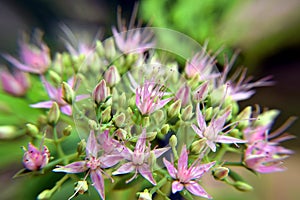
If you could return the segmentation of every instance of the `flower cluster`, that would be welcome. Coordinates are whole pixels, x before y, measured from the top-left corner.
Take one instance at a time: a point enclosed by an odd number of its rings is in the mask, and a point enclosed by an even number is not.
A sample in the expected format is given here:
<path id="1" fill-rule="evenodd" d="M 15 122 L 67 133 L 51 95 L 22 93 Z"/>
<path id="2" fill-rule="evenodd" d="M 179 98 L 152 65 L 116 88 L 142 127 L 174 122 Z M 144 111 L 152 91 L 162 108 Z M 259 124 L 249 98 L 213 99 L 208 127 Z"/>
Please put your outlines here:
<path id="1" fill-rule="evenodd" d="M 110 191 L 116 189 L 129 190 L 140 199 L 151 199 L 155 195 L 169 199 L 170 193 L 178 193 L 188 200 L 196 196 L 210 199 L 213 197 L 204 190 L 210 185 L 199 182 L 204 175 L 211 175 L 216 179 L 243 191 L 250 190 L 251 186 L 237 176 L 231 166 L 239 166 L 256 173 L 270 173 L 284 170 L 283 162 L 293 151 L 280 146 L 280 142 L 294 137 L 281 132 L 289 126 L 291 119 L 278 130 L 272 133 L 272 124 L 278 112 L 274 110 L 259 112 L 249 106 L 241 110 L 238 101 L 250 98 L 254 93 L 253 88 L 273 84 L 268 77 L 256 81 L 246 78 L 246 70 L 238 70 L 232 79 L 227 76 L 235 58 L 226 63 L 222 72 L 218 72 L 215 68 L 217 53 L 211 56 L 206 52 L 207 44 L 203 48 L 186 58 L 186 65 L 180 65 L 176 60 L 162 59 L 161 51 L 155 51 L 155 32 L 148 28 L 133 29 L 132 23 L 127 30 L 122 24 L 119 28 L 121 32 L 113 28 L 113 37 L 89 46 L 85 43 L 79 44 L 78 48 L 67 45 L 69 52 L 57 53 L 51 52 L 40 36 L 36 45 L 20 42 L 20 59 L 5 53 L 4 57 L 13 68 L 14 74 L 3 70 L 1 77 L 3 95 L 11 96 L 12 101 L 22 99 L 22 103 L 31 106 L 23 113 L 31 116 L 22 132 L 32 138 L 23 157 L 24 170 L 17 174 L 65 173 L 52 189 L 46 189 L 38 195 L 38 199 L 49 199 L 58 192 L 58 188 L 75 181 L 74 194 L 69 194 L 71 199 L 76 195 L 85 195 L 90 188 L 95 188 L 102 200 L 111 195 Z M 237 160 L 225 159 L 224 154 L 234 153 L 241 158 Z M 39 149 L 33 145 L 38 143 L 42 144 Z M 12 126 L 17 123 L 7 123 Z M 79 145 L 74 149 L 74 143 Z M 79 141 L 78 134 L 83 140 Z"/>

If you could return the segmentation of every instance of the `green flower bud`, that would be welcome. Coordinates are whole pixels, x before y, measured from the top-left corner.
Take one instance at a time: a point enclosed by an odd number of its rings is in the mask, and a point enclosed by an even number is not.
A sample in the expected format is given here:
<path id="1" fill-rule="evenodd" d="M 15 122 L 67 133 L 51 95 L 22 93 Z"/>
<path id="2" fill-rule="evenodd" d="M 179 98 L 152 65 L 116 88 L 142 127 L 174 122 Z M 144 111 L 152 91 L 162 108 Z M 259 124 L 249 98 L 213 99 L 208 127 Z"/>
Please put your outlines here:
<path id="1" fill-rule="evenodd" d="M 228 176 L 230 170 L 228 169 L 230 168 L 224 167 L 217 167 L 212 171 L 214 172 L 212 172 L 215 179 L 218 180 L 222 180 Z"/>
<path id="2" fill-rule="evenodd" d="M 150 123 L 150 119 L 149 116 L 146 116 L 142 118 L 142 123 L 143 127 L 148 127 Z"/>
<path id="3" fill-rule="evenodd" d="M 84 154 L 86 149 L 86 142 L 83 138 L 77 145 L 77 149 L 78 155 Z"/>
<path id="4" fill-rule="evenodd" d="M 238 125 L 239 128 L 243 129 L 249 126 L 250 120 L 249 122 L 252 113 L 252 109 L 251 106 L 246 106 L 248 107 L 244 108 L 244 110 L 240 112 L 236 118 L 236 120 L 237 120 L 239 124 Z"/>
<path id="5" fill-rule="evenodd" d="M 125 140 L 127 137 L 127 133 L 124 129 L 120 128 L 116 130 L 115 133 L 115 134 L 119 140 Z"/>
<path id="6" fill-rule="evenodd" d="M 177 137 L 174 135 L 172 135 L 169 140 L 169 143 L 172 148 L 175 148 L 177 145 Z"/>
<path id="7" fill-rule="evenodd" d="M 55 101 L 54 103 L 53 101 L 52 106 L 49 111 L 48 114 L 48 118 L 47 116 L 48 122 L 48 124 L 53 126 L 54 124 L 55 126 L 58 121 L 60 116 L 60 110 L 58 105 Z"/>
<path id="8" fill-rule="evenodd" d="M 234 187 L 239 190 L 245 192 L 252 191 L 253 189 L 253 187 L 247 183 L 241 181 L 237 181 L 236 183 L 235 181 Z"/>
<path id="9" fill-rule="evenodd" d="M 206 109 L 205 112 L 204 116 L 206 121 L 212 120 L 211 119 L 213 116 L 214 111 L 213 107 L 210 107 Z"/>
<path id="10" fill-rule="evenodd" d="M 38 127 L 32 124 L 28 123 L 27 125 L 26 123 L 26 127 L 27 129 L 26 134 L 30 136 L 36 136 L 39 132 L 39 131 Z"/>
<path id="11" fill-rule="evenodd" d="M 87 181 L 78 181 L 76 184 L 76 185 L 74 189 L 76 193 L 77 192 L 82 195 L 83 194 L 88 191 L 88 186 Z"/>
<path id="12" fill-rule="evenodd" d="M 100 127 L 99 126 L 97 122 L 93 120 L 89 120 L 88 123 L 90 129 L 95 130 L 99 130 Z"/>
<path id="13" fill-rule="evenodd" d="M 114 42 L 113 38 L 108 38 L 110 39 L 105 40 L 104 46 L 105 52 L 105 56 L 109 59 L 113 59 L 115 57 L 116 53 L 115 45 Z"/>
<path id="14" fill-rule="evenodd" d="M 75 96 L 74 92 L 72 88 L 68 83 L 64 82 L 62 84 L 62 97 L 68 104 L 72 104 L 73 100 L 74 100 Z"/>
<path id="15" fill-rule="evenodd" d="M 51 80 L 56 84 L 60 84 L 62 81 L 61 76 L 56 73 L 55 71 L 51 70 L 49 70 L 49 75 Z"/>
<path id="16" fill-rule="evenodd" d="M 126 117 L 124 113 L 121 113 L 114 118 L 114 122 L 117 127 L 122 127 L 126 124 L 124 124 L 126 119 Z"/>
<path id="17" fill-rule="evenodd" d="M 182 114 L 181 117 L 183 121 L 187 121 L 191 119 L 194 113 L 193 112 L 193 107 L 191 104 L 189 105 L 185 108 L 182 110 Z"/>
<path id="18" fill-rule="evenodd" d="M 280 111 L 278 110 L 272 109 L 274 110 L 269 110 L 262 113 L 258 116 L 256 122 L 255 120 L 254 126 L 264 126 L 269 124 L 273 122 L 275 118 L 279 115 Z"/>
<path id="19" fill-rule="evenodd" d="M 196 153 L 194 154 L 198 154 L 202 153 L 203 150 L 206 145 L 206 139 L 204 138 L 193 142 L 191 146 L 191 152 Z"/>
<path id="20" fill-rule="evenodd" d="M 118 101 L 119 105 L 119 107 L 123 108 L 124 107 L 126 106 L 127 101 L 126 94 L 123 92 L 119 97 Z"/>
<path id="21" fill-rule="evenodd" d="M 17 130 L 16 127 L 8 125 L 3 125 L 5 126 L 0 126 L 0 139 L 11 139 L 16 137 L 20 134 L 17 134 Z"/>
<path id="22" fill-rule="evenodd" d="M 164 135 L 166 135 L 169 131 L 170 127 L 169 124 L 164 124 L 161 129 L 161 133 Z"/>
<path id="23" fill-rule="evenodd" d="M 68 125 L 68 126 L 64 128 L 63 133 L 63 135 L 67 136 L 71 135 L 72 130 L 72 126 L 70 125 Z"/>
<path id="24" fill-rule="evenodd" d="M 67 53 L 63 53 L 62 56 L 62 60 L 63 66 L 67 67 L 71 67 L 72 65 L 72 61 L 70 55 Z"/>
<path id="25" fill-rule="evenodd" d="M 52 195 L 52 191 L 48 189 L 47 189 L 43 191 L 38 195 L 37 199 L 40 200 L 46 200 L 50 199 Z"/>
<path id="26" fill-rule="evenodd" d="M 155 111 L 152 115 L 154 120 L 156 124 L 159 124 L 164 121 L 165 115 L 164 117 L 164 112 L 162 110 L 159 110 Z"/>
<path id="27" fill-rule="evenodd" d="M 178 115 L 181 107 L 181 100 L 178 100 L 176 101 L 170 105 L 170 107 L 168 109 L 168 115 L 170 118 L 174 117 Z"/>
<path id="28" fill-rule="evenodd" d="M 101 114 L 101 119 L 102 123 L 106 123 L 110 121 L 111 117 L 111 106 L 108 106 Z"/>
<path id="29" fill-rule="evenodd" d="M 101 57 L 105 55 L 105 50 L 101 41 L 97 40 L 96 43 L 96 51 L 99 55 Z"/>
<path id="30" fill-rule="evenodd" d="M 147 135 L 146 136 L 147 140 L 151 141 L 155 139 L 157 134 L 157 132 L 147 132 Z"/>

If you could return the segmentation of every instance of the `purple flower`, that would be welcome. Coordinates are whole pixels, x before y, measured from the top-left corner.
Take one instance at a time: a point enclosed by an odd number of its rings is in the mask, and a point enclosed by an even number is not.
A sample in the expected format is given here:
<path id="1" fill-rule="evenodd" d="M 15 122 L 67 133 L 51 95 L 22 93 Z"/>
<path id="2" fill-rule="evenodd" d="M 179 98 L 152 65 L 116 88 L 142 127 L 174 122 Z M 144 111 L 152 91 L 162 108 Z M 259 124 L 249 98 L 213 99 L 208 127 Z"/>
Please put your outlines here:
<path id="1" fill-rule="evenodd" d="M 179 89 L 174 98 L 175 100 L 175 101 L 180 99 L 181 100 L 181 104 L 184 108 L 190 101 L 190 91 L 191 93 L 190 87 L 186 84 L 184 85 Z"/>
<path id="2" fill-rule="evenodd" d="M 163 85 L 158 84 L 153 81 L 149 81 L 147 79 L 143 85 L 136 88 L 136 105 L 140 111 L 143 115 L 148 115 L 161 108 L 167 104 L 172 98 L 170 98 L 162 99 L 164 95 L 163 89 Z"/>
<path id="3" fill-rule="evenodd" d="M 16 96 L 23 96 L 25 95 L 30 84 L 29 82 L 29 78 L 27 74 L 18 70 L 14 70 L 13 74 L 12 74 L 7 71 L 3 70 L 4 71 L 1 71 L 0 77 L 2 84 L 2 86 L 3 90 L 9 94 Z"/>
<path id="4" fill-rule="evenodd" d="M 49 160 L 50 154 L 48 149 L 45 145 L 41 147 L 42 149 L 40 150 L 38 149 L 30 143 L 28 145 L 28 150 L 24 153 L 23 160 L 23 164 L 26 169 L 33 171 L 41 169 L 47 165 Z"/>
<path id="5" fill-rule="evenodd" d="M 126 54 L 132 52 L 142 53 L 148 50 L 149 49 L 154 47 L 153 37 L 153 33 L 149 29 L 145 28 L 135 28 L 133 24 L 136 18 L 137 11 L 137 7 L 135 7 L 131 17 L 130 23 L 128 28 L 126 28 L 124 24 L 121 23 L 122 20 L 119 18 L 118 24 L 119 32 L 114 26 L 112 29 L 113 35 L 115 39 L 116 44 L 120 50 L 121 51 Z"/>
<path id="6" fill-rule="evenodd" d="M 280 146 L 276 146 L 276 143 L 269 142 L 265 141 L 258 141 L 248 146 L 245 152 L 244 161 L 245 165 L 249 168 L 257 172 L 262 173 L 268 173 L 284 171 L 285 169 L 282 165 L 282 161 L 289 157 L 288 156 L 288 155 L 293 153 L 294 152 L 290 150 Z"/>
<path id="7" fill-rule="evenodd" d="M 215 58 L 218 53 L 218 52 L 214 55 L 211 57 L 206 53 L 207 45 L 207 43 L 205 43 L 203 48 L 204 49 L 197 53 L 196 53 L 190 61 L 188 60 L 185 67 L 185 72 L 188 78 L 191 78 L 197 75 L 199 75 L 200 82 L 201 81 L 207 80 L 218 77 L 220 75 L 217 73 L 213 73 L 213 68 L 216 62 Z"/>
<path id="8" fill-rule="evenodd" d="M 43 74 L 46 72 L 50 65 L 51 60 L 50 59 L 49 50 L 48 46 L 44 43 L 42 42 L 41 35 L 40 38 L 36 38 L 38 41 L 38 45 L 29 44 L 25 42 L 24 41 L 20 42 L 20 57 L 21 61 L 18 60 L 10 55 L 5 54 L 4 57 L 8 61 L 19 69 L 23 71 L 38 74 Z"/>
<path id="9" fill-rule="evenodd" d="M 62 87 L 55 88 L 46 80 L 44 76 L 41 76 L 41 78 L 43 82 L 49 96 L 51 100 L 47 101 L 40 102 L 35 104 L 31 104 L 30 106 L 36 108 L 51 108 L 53 102 L 56 102 L 59 106 L 61 111 L 67 115 L 71 115 L 72 114 L 72 110 L 71 105 L 68 104 L 63 98 Z M 72 78 L 68 80 L 68 84 L 73 88 L 74 88 L 75 82 L 75 77 L 72 77 Z M 77 97 L 76 95 L 75 101 L 78 101 L 88 97 L 88 95 L 78 95 Z"/>
<path id="10" fill-rule="evenodd" d="M 185 188 L 194 195 L 210 199 L 212 198 L 198 183 L 199 179 L 203 176 L 203 174 L 209 171 L 211 167 L 215 164 L 215 162 L 211 162 L 206 164 L 197 164 L 197 159 L 188 169 L 188 154 L 185 144 L 182 148 L 181 154 L 178 160 L 177 170 L 174 165 L 164 158 L 163 161 L 170 175 L 174 180 L 172 184 L 172 192 L 175 193 L 179 191 L 181 191 Z"/>
<path id="11" fill-rule="evenodd" d="M 99 150 L 99 146 L 96 139 L 94 131 L 91 131 L 86 145 L 86 160 L 84 161 L 77 161 L 69 164 L 65 166 L 60 166 L 52 171 L 56 172 L 75 173 L 79 173 L 87 171 L 90 173 L 90 177 L 92 181 L 93 185 L 103 200 L 105 199 L 105 195 L 104 180 L 102 174 L 105 173 L 102 168 L 108 168 L 114 165 L 114 161 L 113 163 L 114 158 L 113 157 L 105 156 L 98 156 Z"/>
<path id="12" fill-rule="evenodd" d="M 131 181 L 135 178 L 137 177 L 137 173 L 139 173 L 146 179 L 154 185 L 156 185 L 156 183 L 152 175 L 150 163 L 148 163 L 149 158 L 152 151 L 157 159 L 159 157 L 169 149 L 168 147 L 158 149 L 150 150 L 150 143 L 148 147 L 146 145 L 146 131 L 144 128 L 136 144 L 134 151 L 126 147 L 126 149 L 121 153 L 128 162 L 124 164 L 118 169 L 112 173 L 114 175 L 125 174 L 129 173 L 133 171 L 135 172 L 134 176 L 130 179 L 125 182 L 127 183 Z"/>
<path id="13" fill-rule="evenodd" d="M 228 86 L 228 93 L 232 98 L 233 100 L 238 101 L 247 99 L 251 97 L 255 92 L 253 88 L 257 87 L 268 86 L 275 84 L 271 81 L 270 82 L 271 76 L 265 77 L 261 79 L 254 82 L 252 82 L 253 78 L 251 77 L 246 77 L 247 69 L 245 68 L 241 68 L 236 71 L 230 78 L 227 77 L 237 55 L 234 55 L 230 62 L 227 62 L 225 65 L 224 70 L 221 76 L 220 83 L 219 85 L 222 86 L 225 84 Z"/>
<path id="14" fill-rule="evenodd" d="M 197 126 L 193 124 L 192 125 L 193 130 L 198 134 L 200 138 L 204 138 L 206 141 L 206 143 L 213 152 L 217 151 L 216 150 L 216 144 L 214 143 L 225 143 L 229 144 L 234 143 L 246 143 L 247 141 L 228 136 L 218 134 L 225 128 L 224 125 L 225 124 L 227 117 L 231 114 L 231 110 L 227 109 L 225 113 L 219 117 L 211 119 L 211 120 L 208 126 L 207 125 L 205 119 L 204 115 L 203 117 L 201 110 L 200 112 L 199 104 L 197 104 L 197 108 L 196 112 L 197 116 L 197 120 L 198 126 Z"/>

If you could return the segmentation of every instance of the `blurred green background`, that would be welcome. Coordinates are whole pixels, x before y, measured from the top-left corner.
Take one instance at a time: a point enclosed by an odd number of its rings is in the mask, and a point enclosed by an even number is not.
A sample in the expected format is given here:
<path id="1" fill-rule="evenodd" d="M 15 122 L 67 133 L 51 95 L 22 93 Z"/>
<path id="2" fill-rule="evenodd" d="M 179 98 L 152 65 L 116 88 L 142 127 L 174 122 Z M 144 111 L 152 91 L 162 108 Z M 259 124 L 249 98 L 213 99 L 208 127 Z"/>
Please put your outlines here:
<path id="1" fill-rule="evenodd" d="M 258 104 L 264 107 L 281 109 L 281 114 L 276 123 L 275 127 L 280 125 L 290 116 L 300 116 L 300 19 L 300 0 L 261 0 L 257 1 L 251 0 L 150 0 L 141 0 L 139 4 L 139 17 L 146 25 L 149 20 L 151 25 L 177 30 L 195 39 L 201 44 L 208 40 L 210 49 L 216 50 L 223 46 L 223 53 L 230 54 L 237 49 L 241 52 L 236 64 L 249 67 L 249 73 L 258 79 L 267 75 L 273 75 L 277 85 L 266 88 L 257 89 L 256 95 L 249 100 L 241 102 L 241 106 Z M 94 37 L 99 29 L 102 34 L 102 38 L 110 37 L 111 33 L 111 26 L 117 23 L 116 17 L 117 5 L 122 6 L 122 17 L 129 19 L 136 1 L 126 0 L 67 0 L 63 1 L 55 0 L 0 0 L 0 53 L 6 52 L 17 55 L 17 41 L 22 31 L 30 33 L 35 28 L 39 28 L 45 32 L 45 39 L 53 51 L 60 51 L 64 49 L 63 42 L 59 38 L 64 35 L 59 24 L 67 24 L 73 31 Z M 300 192 L 298 188 L 300 184 L 300 174 L 298 168 L 300 161 L 299 151 L 300 143 L 298 139 L 283 143 L 287 147 L 293 149 L 297 153 L 284 163 L 288 168 L 287 172 L 265 175 L 257 177 L 245 171 L 240 172 L 246 174 L 249 180 L 254 186 L 254 192 L 246 193 L 239 192 L 230 187 L 214 181 L 207 180 L 210 184 L 205 187 L 215 200 L 238 199 L 251 200 L 255 199 L 274 200 L 284 199 L 293 200 L 300 200 Z M 0 141 L 0 154 L 1 158 L 0 171 L 0 200 L 20 198 L 31 199 L 40 191 L 33 190 L 36 184 L 44 184 L 38 179 L 32 182 L 27 178 L 14 180 L 10 178 L 22 167 L 21 163 L 22 151 L 19 147 L 24 145 L 24 137 L 9 141 Z M 299 120 L 289 128 L 288 132 L 300 136 L 300 124 Z M 70 186 L 67 193 L 71 193 L 72 187 Z M 4 59 L 0 58 L 0 63 L 5 63 Z M 174 45 L 181 45 L 174 41 Z"/>

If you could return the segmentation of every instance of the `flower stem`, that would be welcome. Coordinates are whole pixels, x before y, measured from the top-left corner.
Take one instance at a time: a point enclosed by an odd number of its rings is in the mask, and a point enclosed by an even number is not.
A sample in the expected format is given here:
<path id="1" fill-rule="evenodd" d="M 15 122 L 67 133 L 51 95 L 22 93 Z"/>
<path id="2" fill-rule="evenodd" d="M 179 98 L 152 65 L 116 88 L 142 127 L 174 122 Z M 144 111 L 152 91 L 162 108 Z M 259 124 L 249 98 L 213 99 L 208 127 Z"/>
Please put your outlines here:
<path id="1" fill-rule="evenodd" d="M 61 140 L 59 140 L 57 132 L 56 126 L 53 126 L 53 135 L 54 143 L 56 147 L 59 159 L 60 158 L 64 158 L 65 156 L 65 155 L 62 148 L 61 144 Z M 65 164 L 67 164 L 67 160 L 64 159 L 63 162 Z"/>
<path id="2" fill-rule="evenodd" d="M 150 194 L 152 195 L 164 185 L 165 185 L 165 184 L 167 181 L 167 177 L 165 177 L 159 181 L 155 187 L 154 187 L 150 190 Z"/>

